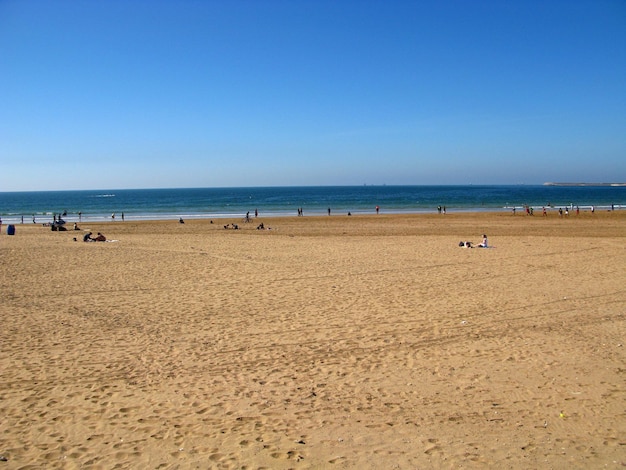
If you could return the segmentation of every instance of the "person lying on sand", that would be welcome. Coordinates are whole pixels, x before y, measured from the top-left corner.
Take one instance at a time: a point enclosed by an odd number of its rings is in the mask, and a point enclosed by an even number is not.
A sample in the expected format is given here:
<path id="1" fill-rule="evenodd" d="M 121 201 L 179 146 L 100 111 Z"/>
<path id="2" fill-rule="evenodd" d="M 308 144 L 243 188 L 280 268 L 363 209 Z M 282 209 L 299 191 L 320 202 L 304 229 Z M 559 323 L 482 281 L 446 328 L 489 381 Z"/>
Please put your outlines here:
<path id="1" fill-rule="evenodd" d="M 473 245 L 471 241 L 467 241 L 463 242 L 463 241 L 459 242 L 459 246 L 461 247 L 470 248 L 478 247 L 479 248 L 489 248 L 488 241 L 486 234 L 483 234 L 481 243 L 475 246 Z"/>

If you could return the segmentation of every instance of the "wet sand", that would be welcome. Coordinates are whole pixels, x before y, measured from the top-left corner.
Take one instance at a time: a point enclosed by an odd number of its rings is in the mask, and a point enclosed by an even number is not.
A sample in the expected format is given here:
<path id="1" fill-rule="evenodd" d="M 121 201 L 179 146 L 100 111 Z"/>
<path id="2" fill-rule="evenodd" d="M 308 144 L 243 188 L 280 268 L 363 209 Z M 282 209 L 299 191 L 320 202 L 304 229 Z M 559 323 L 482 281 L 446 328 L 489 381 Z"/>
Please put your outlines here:
<path id="1" fill-rule="evenodd" d="M 266 468 L 270 469 L 435 468 L 622 468 L 626 463 L 626 210 L 565 217 L 501 213 L 260 218 L 247 225 L 240 220 L 82 223 L 80 229 L 104 233 L 113 243 L 82 243 L 83 231 L 53 232 L 39 225 L 16 225 L 16 236 L 0 235 L 2 345 L 0 349 L 0 454 L 6 458 L 0 468 Z M 480 242 L 482 233 L 487 234 L 494 249 L 460 249 L 459 241 Z M 255 230 L 260 221 L 272 230 Z M 222 228 L 233 221 L 240 230 Z"/>

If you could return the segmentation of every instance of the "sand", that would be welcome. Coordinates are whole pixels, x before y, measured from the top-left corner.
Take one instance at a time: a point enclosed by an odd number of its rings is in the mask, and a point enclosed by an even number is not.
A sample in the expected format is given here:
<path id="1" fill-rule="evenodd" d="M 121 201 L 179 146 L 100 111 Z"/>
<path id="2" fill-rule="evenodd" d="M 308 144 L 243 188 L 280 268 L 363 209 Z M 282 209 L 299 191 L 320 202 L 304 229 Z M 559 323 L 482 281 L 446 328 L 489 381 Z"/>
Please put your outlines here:
<path id="1" fill-rule="evenodd" d="M 0 469 L 81 468 L 409 469 L 424 468 L 623 468 L 626 464 L 626 211 L 547 217 L 504 213 L 260 218 L 247 225 L 240 220 L 82 223 L 80 228 L 103 233 L 115 243 L 82 243 L 82 232 L 53 232 L 39 225 L 17 225 L 15 236 L 0 235 L 0 313 L 2 332 L 0 355 L 0 456 Z M 459 240 L 478 242 L 485 231 L 494 249 L 459 248 Z M 241 230 L 224 230 L 228 222 L 237 222 Z M 260 221 L 273 230 L 255 230 Z"/>

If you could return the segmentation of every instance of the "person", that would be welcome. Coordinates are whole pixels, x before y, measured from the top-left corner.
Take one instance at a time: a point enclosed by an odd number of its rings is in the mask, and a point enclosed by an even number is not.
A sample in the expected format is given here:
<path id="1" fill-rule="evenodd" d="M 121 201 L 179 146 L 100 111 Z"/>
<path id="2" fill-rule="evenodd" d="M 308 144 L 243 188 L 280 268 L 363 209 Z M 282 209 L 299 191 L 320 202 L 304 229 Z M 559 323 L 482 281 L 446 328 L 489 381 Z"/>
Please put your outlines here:
<path id="1" fill-rule="evenodd" d="M 87 232 L 83 237 L 83 241 L 85 242 L 89 242 L 95 240 L 91 238 L 92 232 Z"/>
<path id="2" fill-rule="evenodd" d="M 483 248 L 488 248 L 488 241 L 486 233 L 485 235 L 484 233 L 482 237 L 482 241 L 478 246 L 478 247 Z"/>
<path id="3" fill-rule="evenodd" d="M 76 221 L 74 224 L 74 229 L 75 231 L 80 230 L 78 226 L 77 225 Z"/>
<path id="4" fill-rule="evenodd" d="M 182 224 L 184 224 L 185 223 L 182 217 L 179 218 L 179 223 Z"/>
<path id="5" fill-rule="evenodd" d="M 106 237 L 101 233 L 99 231 L 97 237 L 93 239 L 93 240 L 97 241 L 102 242 L 106 241 Z"/>
<path id="6" fill-rule="evenodd" d="M 376 210 L 376 214 L 380 214 L 379 213 L 380 208 L 377 204 L 375 208 Z"/>

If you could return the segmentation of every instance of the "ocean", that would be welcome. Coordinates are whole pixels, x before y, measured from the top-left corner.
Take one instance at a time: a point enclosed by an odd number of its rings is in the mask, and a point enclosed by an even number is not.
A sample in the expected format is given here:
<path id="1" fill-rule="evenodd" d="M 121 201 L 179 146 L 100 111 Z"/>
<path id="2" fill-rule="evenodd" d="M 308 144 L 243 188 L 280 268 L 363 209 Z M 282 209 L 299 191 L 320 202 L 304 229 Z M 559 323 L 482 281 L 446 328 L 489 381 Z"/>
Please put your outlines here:
<path id="1" fill-rule="evenodd" d="M 0 192 L 0 216 L 3 223 L 42 223 L 51 222 L 54 214 L 62 214 L 65 221 L 98 221 L 111 220 L 114 213 L 117 220 L 139 220 L 203 219 L 244 217 L 248 211 L 252 217 L 257 210 L 260 216 L 296 216 L 300 207 L 305 215 L 326 215 L 330 207 L 331 215 L 362 214 L 373 214 L 377 205 L 382 213 L 432 213 L 445 206 L 447 212 L 472 211 L 511 211 L 513 207 L 520 209 L 527 205 L 537 210 L 545 206 L 550 210 L 579 206 L 582 211 L 594 206 L 596 210 L 626 209 L 626 186 L 560 186 L 542 185 L 486 186 L 363 186 L 277 187 L 89 190 L 28 192 Z"/>

